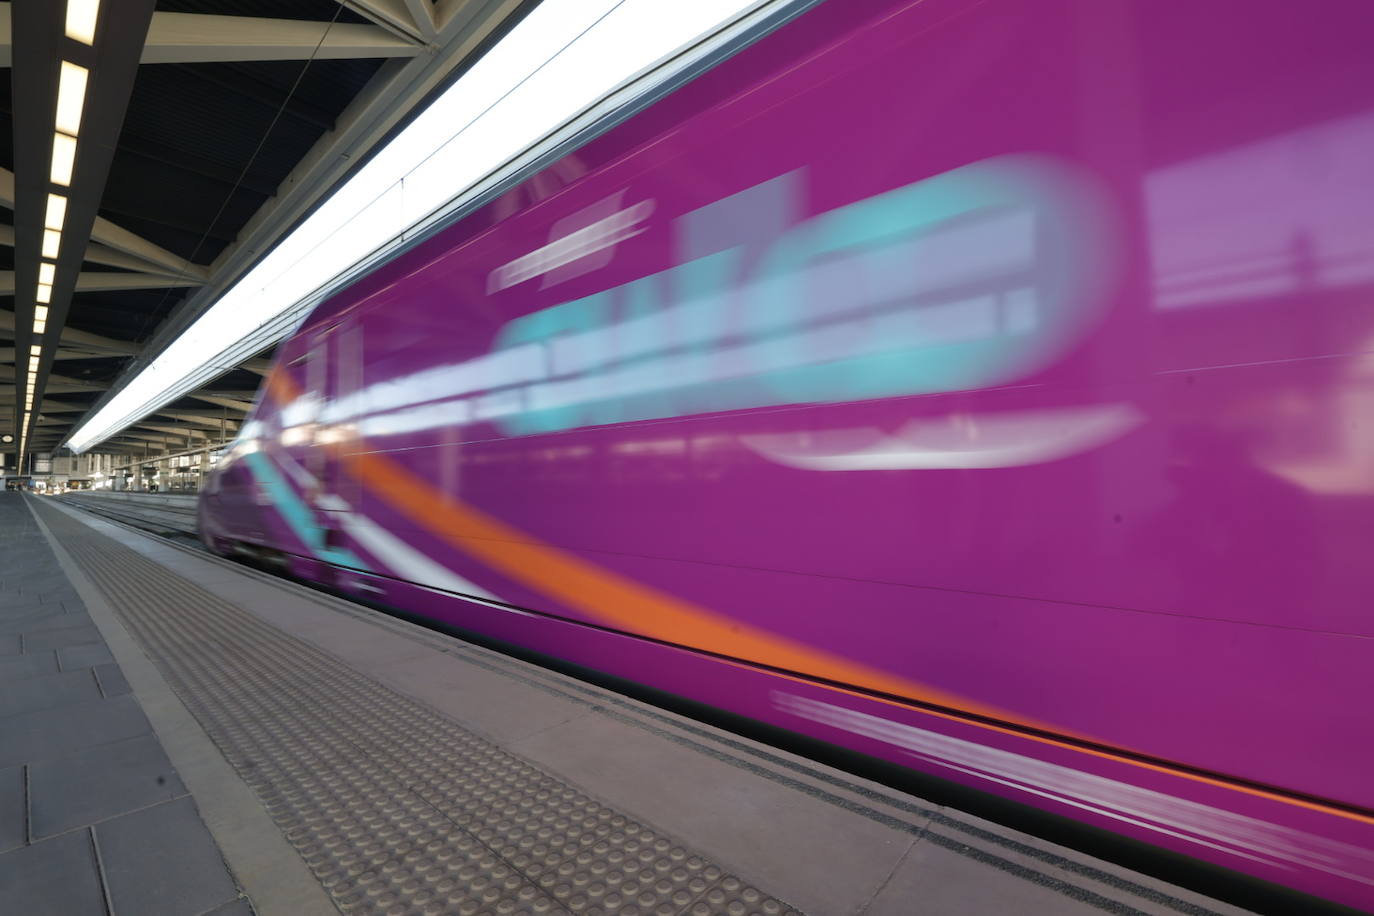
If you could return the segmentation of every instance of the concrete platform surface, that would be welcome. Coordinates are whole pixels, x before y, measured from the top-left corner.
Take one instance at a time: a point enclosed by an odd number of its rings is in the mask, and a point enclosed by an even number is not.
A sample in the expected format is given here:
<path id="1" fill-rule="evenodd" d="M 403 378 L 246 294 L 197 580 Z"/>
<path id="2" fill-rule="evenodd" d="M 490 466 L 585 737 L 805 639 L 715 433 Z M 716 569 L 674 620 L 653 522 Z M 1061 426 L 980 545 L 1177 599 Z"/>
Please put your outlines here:
<path id="1" fill-rule="evenodd" d="M 0 680 L 20 687 L 0 693 L 0 897 L 26 913 L 369 913 L 864 914 L 1239 913 L 1237 909 L 573 679 L 217 558 L 188 550 L 40 498 L 8 495 L 0 503 L 0 522 L 24 560 L 1 568 L 0 653 Z"/>
<path id="2" fill-rule="evenodd" d="M 154 913 L 231 913 L 248 905 L 212 836 L 82 600 L 21 494 L 0 493 L 0 912 L 17 914 Z"/>

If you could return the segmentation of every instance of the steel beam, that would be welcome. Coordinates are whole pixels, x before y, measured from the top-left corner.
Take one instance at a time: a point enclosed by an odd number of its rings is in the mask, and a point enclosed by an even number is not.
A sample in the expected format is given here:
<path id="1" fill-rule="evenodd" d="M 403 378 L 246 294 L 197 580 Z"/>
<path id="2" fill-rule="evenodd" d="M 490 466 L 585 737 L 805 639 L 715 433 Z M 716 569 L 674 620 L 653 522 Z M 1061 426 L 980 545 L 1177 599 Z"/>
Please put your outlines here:
<path id="1" fill-rule="evenodd" d="M 373 25 L 350 23 L 335 23 L 222 15 L 158 12 L 153 16 L 142 58 L 144 64 L 244 61 L 410 57 L 420 52 L 415 42 Z"/>
<path id="2" fill-rule="evenodd" d="M 202 281 L 208 276 L 204 268 L 194 268 L 190 270 L 165 267 L 123 253 L 96 243 L 87 244 L 84 260 L 90 263 L 96 263 L 140 272 L 157 273 L 168 276 L 189 276 Z M 0 246 L 14 247 L 14 227 L 10 225 L 0 224 Z M 12 172 L 8 174 L 12 183 Z"/>
<path id="3" fill-rule="evenodd" d="M 69 327 L 63 327 L 60 339 L 61 345 L 96 351 L 92 356 L 107 355 L 130 356 L 139 354 L 142 348 L 139 344 L 129 341 L 123 341 Z M 6 310 L 0 310 L 0 333 L 14 330 L 16 325 L 16 313 Z"/>
<path id="4" fill-rule="evenodd" d="M 82 272 L 75 277 L 74 292 L 187 287 L 203 285 L 200 280 L 187 277 L 176 277 L 154 274 L 115 272 Z M 0 271 L 0 295 L 14 295 L 16 291 L 16 273 L 12 271 Z"/>
<path id="5" fill-rule="evenodd" d="M 423 35 L 405 0 L 339 0 L 342 5 L 354 11 L 401 38 L 411 42 L 421 42 L 425 40 Z"/>
<path id="6" fill-rule="evenodd" d="M 136 269 L 153 270 L 193 277 L 203 280 L 208 279 L 209 273 L 207 267 L 191 264 L 182 258 L 101 217 L 96 217 L 90 235 L 91 239 L 104 244 L 108 248 L 127 255 L 130 260 L 117 261 L 101 260 L 97 262 Z M 15 209 L 15 177 L 13 172 L 0 167 L 0 206 Z M 0 231 L 0 244 L 13 247 L 15 243 L 14 226 L 4 226 Z M 64 249 L 66 241 L 64 232 Z"/>
<path id="7" fill-rule="evenodd" d="M 120 201 L 104 200 L 101 204 L 101 212 L 116 218 L 123 218 L 127 220 L 138 220 L 144 223 L 169 229 L 197 238 L 203 235 L 206 239 L 228 244 L 234 240 L 233 234 L 212 227 L 208 228 L 200 222 L 190 222 L 168 216 L 155 202 L 142 199 L 131 201 Z"/>
<path id="8" fill-rule="evenodd" d="M 215 416 L 208 412 L 201 410 L 169 409 L 163 409 L 155 412 L 155 416 L 174 418 L 179 422 L 197 422 L 216 426 L 224 421 L 236 423 L 237 419 L 225 416 L 221 417 Z"/>
<path id="9" fill-rule="evenodd" d="M 235 410 L 245 414 L 251 411 L 253 407 L 253 401 L 202 392 L 193 392 L 187 395 L 191 398 Z"/>
<path id="10" fill-rule="evenodd" d="M 96 217 L 90 238 L 110 248 L 174 271 L 178 274 L 208 279 L 210 271 L 207 267 L 190 263 L 187 259 L 179 256 L 102 217 Z"/>
<path id="11" fill-rule="evenodd" d="M 427 42 L 435 42 L 439 36 L 435 15 L 435 8 L 431 0 L 405 0 L 405 4 L 411 18 L 418 30 L 421 38 Z"/>
<path id="12" fill-rule="evenodd" d="M 145 422 L 141 422 L 130 428 L 140 430 L 149 430 L 155 432 L 159 432 L 188 439 L 199 438 L 203 439 L 210 438 L 209 434 L 204 429 L 190 426 L 167 426 Z"/>
<path id="13" fill-rule="evenodd" d="M 114 354 L 96 353 L 82 350 L 60 349 L 53 354 L 54 361 L 96 359 L 118 357 Z M 12 348 L 0 348 L 0 363 L 13 363 L 16 358 L 16 351 Z"/>
<path id="14" fill-rule="evenodd" d="M 149 274 L 156 274 L 170 277 L 187 278 L 194 281 L 193 285 L 202 285 L 208 278 L 208 273 L 205 268 L 187 264 L 178 269 L 167 267 L 142 260 L 96 243 L 92 243 L 87 246 L 84 260 L 88 263 L 101 264 Z"/>

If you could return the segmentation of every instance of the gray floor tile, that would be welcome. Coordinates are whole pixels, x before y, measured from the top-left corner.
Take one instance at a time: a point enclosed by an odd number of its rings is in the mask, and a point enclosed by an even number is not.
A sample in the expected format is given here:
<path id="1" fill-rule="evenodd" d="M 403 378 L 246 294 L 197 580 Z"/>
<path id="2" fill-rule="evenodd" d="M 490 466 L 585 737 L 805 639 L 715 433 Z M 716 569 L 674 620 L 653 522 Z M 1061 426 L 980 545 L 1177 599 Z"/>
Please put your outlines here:
<path id="1" fill-rule="evenodd" d="M 6 592 L 0 599 L 0 613 L 15 607 L 20 607 L 32 605 L 41 604 L 41 599 L 36 595 L 30 593 L 20 592 Z"/>
<path id="2" fill-rule="evenodd" d="M 29 916 L 105 916 L 106 910 L 89 832 L 82 830 L 0 854 L 0 897 L 6 912 Z"/>
<path id="3" fill-rule="evenodd" d="M 218 849 L 189 796 L 103 822 L 95 830 L 115 913 L 147 914 L 198 914 L 237 899 L 238 893 Z"/>
<path id="4" fill-rule="evenodd" d="M 104 644 L 71 646 L 57 650 L 61 668 L 65 671 L 113 663 L 114 659 L 108 648 Z"/>
<path id="5" fill-rule="evenodd" d="M 58 672 L 56 653 L 51 650 L 14 656 L 0 657 L 0 682 L 4 682 Z"/>
<path id="6" fill-rule="evenodd" d="M 65 612 L 52 613 L 51 606 L 40 605 L 42 612 L 11 618 L 0 617 L 0 633 L 13 634 L 87 627 L 93 625 L 90 617 L 84 612 L 71 613 Z"/>
<path id="7" fill-rule="evenodd" d="M 8 622 L 39 615 L 53 615 L 57 613 L 65 613 L 65 609 L 59 612 L 56 605 L 42 604 L 33 598 L 24 603 L 0 607 L 0 622 Z"/>
<path id="8" fill-rule="evenodd" d="M 117 664 L 96 665 L 93 669 L 99 682 L 100 689 L 104 696 L 109 697 L 121 696 L 131 692 L 131 688 Z"/>
<path id="9" fill-rule="evenodd" d="M 34 711 L 9 717 L 5 721 L 5 740 L 0 743 L 0 767 L 33 762 L 71 754 L 77 751 L 149 733 L 150 725 L 136 701 L 129 696 Z"/>
<path id="10" fill-rule="evenodd" d="M 69 583 L 64 582 L 45 582 L 25 583 L 21 588 L 21 594 L 25 595 L 36 601 L 42 601 L 45 594 L 56 594 L 60 592 L 69 590 Z"/>
<path id="11" fill-rule="evenodd" d="M 71 703 L 88 702 L 100 699 L 102 695 L 96 682 L 87 669 L 70 672 L 48 674 L 10 681 L 0 692 L 0 718 L 41 709 L 53 708 Z M 0 735 L 4 734 L 4 725 L 0 723 Z"/>
<path id="12" fill-rule="evenodd" d="M 63 757 L 31 764 L 29 768 L 30 811 L 33 837 L 45 837 L 143 808 L 186 794 L 186 790 L 155 737 L 151 734 L 116 743 L 103 745 Z"/>
<path id="13" fill-rule="evenodd" d="M 213 910 L 204 916 L 254 916 L 255 912 L 249 901 L 245 898 L 240 898 Z"/>
<path id="14" fill-rule="evenodd" d="M 0 771 L 0 852 L 22 845 L 26 842 L 26 825 L 24 772 L 22 767 L 12 767 Z"/>
<path id="15" fill-rule="evenodd" d="M 47 563 L 35 563 L 30 570 L 19 582 L 19 591 L 24 592 L 33 592 L 49 589 L 70 588 L 70 581 L 55 566 L 50 558 Z"/>
<path id="16" fill-rule="evenodd" d="M 99 631 L 93 626 L 77 627 L 45 630 L 25 633 L 24 644 L 26 652 L 42 649 L 59 649 L 71 646 L 84 646 L 94 644 L 104 645 Z"/>
<path id="17" fill-rule="evenodd" d="M 0 635 L 0 656 L 17 655 L 20 651 L 20 640 L 18 634 Z"/>

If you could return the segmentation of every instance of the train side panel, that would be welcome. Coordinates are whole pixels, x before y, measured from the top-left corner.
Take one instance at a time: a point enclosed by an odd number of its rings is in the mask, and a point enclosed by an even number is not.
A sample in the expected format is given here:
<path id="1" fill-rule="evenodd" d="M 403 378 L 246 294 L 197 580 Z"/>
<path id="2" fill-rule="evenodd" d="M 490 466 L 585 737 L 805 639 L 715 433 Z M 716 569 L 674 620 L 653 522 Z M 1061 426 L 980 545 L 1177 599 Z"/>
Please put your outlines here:
<path id="1" fill-rule="evenodd" d="M 1374 906 L 1374 739 L 1359 700 L 1374 690 L 1373 568 L 1362 559 L 1374 522 L 1374 442 L 1361 419 L 1374 404 L 1374 219 L 1368 6 L 1332 0 L 1315 16 L 1278 4 L 1217 3 L 1186 10 L 1141 2 L 868 2 L 823 4 L 327 302 L 282 349 L 262 402 L 204 498 L 207 540 L 220 550 L 236 540 L 284 551 L 305 575 L 429 616 L 1024 801 L 1350 904 Z"/>

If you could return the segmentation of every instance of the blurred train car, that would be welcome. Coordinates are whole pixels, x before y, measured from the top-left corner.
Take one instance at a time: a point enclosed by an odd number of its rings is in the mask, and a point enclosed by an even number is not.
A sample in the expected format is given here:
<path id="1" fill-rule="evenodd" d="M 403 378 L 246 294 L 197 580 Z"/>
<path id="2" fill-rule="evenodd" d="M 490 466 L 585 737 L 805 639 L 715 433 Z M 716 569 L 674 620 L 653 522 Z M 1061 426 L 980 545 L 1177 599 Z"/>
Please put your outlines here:
<path id="1" fill-rule="evenodd" d="M 1374 351 L 1374 12 L 1366 1 L 1157 3 L 1140 0 L 844 0 L 809 8 L 330 297 L 283 344 L 258 404 L 201 495 L 202 538 L 213 550 L 273 552 L 300 577 L 1120 833 L 1224 867 L 1346 904 L 1374 908 L 1374 613 Z"/>

